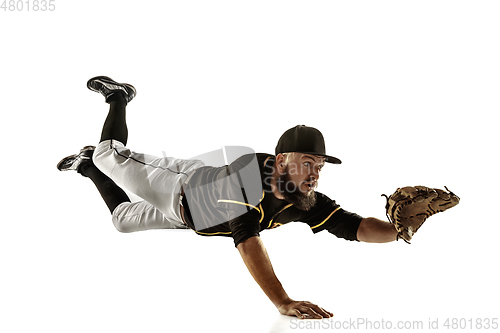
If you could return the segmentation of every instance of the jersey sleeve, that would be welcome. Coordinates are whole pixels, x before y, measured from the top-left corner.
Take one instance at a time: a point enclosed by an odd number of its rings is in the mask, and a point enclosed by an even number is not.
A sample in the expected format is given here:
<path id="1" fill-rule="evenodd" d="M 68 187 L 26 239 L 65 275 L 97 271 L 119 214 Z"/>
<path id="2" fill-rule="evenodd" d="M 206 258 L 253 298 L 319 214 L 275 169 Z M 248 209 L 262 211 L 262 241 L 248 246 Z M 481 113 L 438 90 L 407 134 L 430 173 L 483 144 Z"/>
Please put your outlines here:
<path id="1" fill-rule="evenodd" d="M 260 231 L 261 229 L 259 220 L 261 215 L 257 208 L 252 210 L 240 216 L 229 221 L 229 226 L 234 241 L 235 247 L 249 238 L 260 235 Z"/>
<path id="2" fill-rule="evenodd" d="M 337 237 L 352 241 L 358 241 L 357 236 L 357 231 L 363 217 L 357 214 L 344 210 L 333 200 L 321 193 L 317 192 L 317 202 L 310 215 L 301 220 L 309 225 L 314 234 L 321 231 L 326 230 Z"/>

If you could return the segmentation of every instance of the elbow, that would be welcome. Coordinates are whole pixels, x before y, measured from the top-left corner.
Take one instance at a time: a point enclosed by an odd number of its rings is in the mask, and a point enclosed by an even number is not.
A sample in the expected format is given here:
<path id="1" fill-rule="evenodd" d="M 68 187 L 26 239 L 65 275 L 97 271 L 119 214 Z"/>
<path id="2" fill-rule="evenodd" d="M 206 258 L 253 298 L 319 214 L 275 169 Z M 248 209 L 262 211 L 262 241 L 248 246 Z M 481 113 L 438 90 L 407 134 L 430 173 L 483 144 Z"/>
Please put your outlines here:
<path id="1" fill-rule="evenodd" d="M 359 225 L 357 232 L 357 237 L 358 241 L 365 242 L 371 242 L 371 236 L 373 236 L 371 228 L 372 222 L 372 218 L 363 218 L 360 224 Z"/>
<path id="2" fill-rule="evenodd" d="M 236 246 L 236 247 L 240 253 L 243 253 L 248 252 L 255 248 L 256 245 L 260 244 L 261 241 L 259 236 L 258 235 L 256 236 L 252 236 L 243 241 L 239 242 Z"/>
<path id="3" fill-rule="evenodd" d="M 366 224 L 362 222 L 365 220 L 363 219 L 359 225 L 357 230 L 356 237 L 358 241 L 366 242 L 367 240 L 367 235 L 366 237 L 367 231 Z"/>

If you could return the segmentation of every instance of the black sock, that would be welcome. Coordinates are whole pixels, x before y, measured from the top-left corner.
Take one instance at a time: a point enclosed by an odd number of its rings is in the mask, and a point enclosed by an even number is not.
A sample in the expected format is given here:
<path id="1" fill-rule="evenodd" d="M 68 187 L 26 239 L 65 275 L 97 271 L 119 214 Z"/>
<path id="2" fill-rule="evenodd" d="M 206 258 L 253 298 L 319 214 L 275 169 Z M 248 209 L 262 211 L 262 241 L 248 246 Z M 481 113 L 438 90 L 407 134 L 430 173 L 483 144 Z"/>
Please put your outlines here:
<path id="1" fill-rule="evenodd" d="M 107 140 L 112 139 L 119 141 L 126 145 L 128 137 L 128 129 L 126 123 L 126 108 L 127 102 L 124 95 L 120 93 L 115 93 L 109 97 L 107 101 L 110 105 L 109 113 L 106 119 L 102 130 L 100 142 Z"/>
<path id="2" fill-rule="evenodd" d="M 92 180 L 104 200 L 110 211 L 112 213 L 117 206 L 124 202 L 130 202 L 130 200 L 126 193 L 112 180 L 104 174 L 91 162 L 82 163 L 78 171 L 78 172 Z"/>

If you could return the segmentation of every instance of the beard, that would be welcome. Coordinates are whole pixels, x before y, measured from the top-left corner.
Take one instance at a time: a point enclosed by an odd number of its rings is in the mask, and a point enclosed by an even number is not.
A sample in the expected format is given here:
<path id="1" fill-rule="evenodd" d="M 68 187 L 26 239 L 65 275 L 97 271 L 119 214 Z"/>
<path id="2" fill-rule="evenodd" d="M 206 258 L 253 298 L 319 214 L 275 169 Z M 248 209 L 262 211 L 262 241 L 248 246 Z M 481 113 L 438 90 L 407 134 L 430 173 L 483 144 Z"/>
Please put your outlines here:
<path id="1" fill-rule="evenodd" d="M 294 205 L 299 210 L 307 211 L 314 207 L 316 203 L 316 193 L 313 191 L 309 191 L 305 193 L 300 190 L 300 185 L 295 184 L 292 180 L 288 172 L 288 166 L 284 174 L 279 176 L 277 180 L 277 186 L 279 191 L 284 197 L 285 201 Z"/>

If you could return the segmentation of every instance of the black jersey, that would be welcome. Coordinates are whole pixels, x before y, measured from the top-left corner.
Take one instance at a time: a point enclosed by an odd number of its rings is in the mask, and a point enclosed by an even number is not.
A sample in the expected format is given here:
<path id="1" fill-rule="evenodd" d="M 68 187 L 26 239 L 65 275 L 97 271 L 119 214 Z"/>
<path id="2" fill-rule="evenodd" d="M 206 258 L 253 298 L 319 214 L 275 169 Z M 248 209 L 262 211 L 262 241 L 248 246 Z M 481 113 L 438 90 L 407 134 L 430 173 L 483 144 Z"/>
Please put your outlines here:
<path id="1" fill-rule="evenodd" d="M 357 231 L 362 217 L 356 214 L 345 211 L 335 202 L 320 192 L 315 192 L 317 199 L 315 206 L 308 211 L 300 210 L 288 202 L 276 198 L 271 189 L 269 178 L 273 173 L 274 156 L 267 154 L 253 154 L 243 156 L 227 166 L 219 167 L 202 167 L 196 171 L 185 186 L 185 194 L 183 201 L 186 222 L 197 234 L 207 236 L 224 236 L 233 237 L 235 246 L 249 238 L 258 235 L 263 229 L 272 229 L 290 222 L 306 222 L 314 233 L 326 230 L 340 238 L 353 241 L 357 240 Z M 240 172 L 254 160 L 258 166 L 257 172 L 249 174 Z"/>

